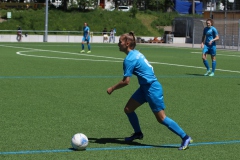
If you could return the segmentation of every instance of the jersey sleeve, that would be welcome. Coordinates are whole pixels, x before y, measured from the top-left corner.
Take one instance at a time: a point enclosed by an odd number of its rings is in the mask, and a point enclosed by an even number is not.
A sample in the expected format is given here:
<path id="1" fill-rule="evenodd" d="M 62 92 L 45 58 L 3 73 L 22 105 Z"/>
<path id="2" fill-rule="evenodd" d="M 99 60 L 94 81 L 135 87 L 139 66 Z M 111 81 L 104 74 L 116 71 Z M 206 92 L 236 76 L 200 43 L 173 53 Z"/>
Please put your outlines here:
<path id="1" fill-rule="evenodd" d="M 132 76 L 135 64 L 134 62 L 129 60 L 125 59 L 123 63 L 123 65 L 124 77 L 131 77 Z"/>
<path id="2" fill-rule="evenodd" d="M 218 37 L 218 32 L 216 28 L 214 27 L 213 29 L 214 39 L 217 35 Z"/>

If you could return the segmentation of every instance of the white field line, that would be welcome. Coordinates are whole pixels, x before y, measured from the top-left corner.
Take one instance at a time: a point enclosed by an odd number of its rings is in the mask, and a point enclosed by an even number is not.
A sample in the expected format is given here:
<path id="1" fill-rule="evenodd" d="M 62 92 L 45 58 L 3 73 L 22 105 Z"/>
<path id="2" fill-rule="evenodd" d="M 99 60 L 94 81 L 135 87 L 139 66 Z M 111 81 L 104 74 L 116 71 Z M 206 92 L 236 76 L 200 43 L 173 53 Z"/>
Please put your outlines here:
<path id="1" fill-rule="evenodd" d="M 39 58 L 59 59 L 68 60 L 73 60 L 88 61 L 96 61 L 100 62 L 98 61 L 109 62 L 123 62 L 123 59 L 122 58 L 118 58 L 110 57 L 100 56 L 85 54 L 74 53 L 66 52 L 51 51 L 45 50 L 32 50 L 28 51 L 20 51 L 15 53 L 22 56 L 38 57 Z M 88 56 L 102 58 L 111 59 L 111 60 L 101 60 L 88 59 L 72 58 L 55 57 L 45 56 L 33 55 L 27 54 L 23 54 L 23 52 L 32 52 L 32 51 L 36 52 L 37 51 L 41 52 L 45 51 L 50 52 L 56 52 L 58 53 L 69 54 L 83 56 Z M 117 60 L 112 60 L 113 59 L 115 59 Z"/>
<path id="2" fill-rule="evenodd" d="M 228 55 L 224 54 L 221 54 L 217 53 L 217 56 L 221 56 L 219 55 L 223 56 L 227 56 L 236 57 L 240 57 L 240 55 L 236 55 L 226 54 Z M 202 54 L 202 52 L 192 52 L 190 53 L 198 54 Z M 210 56 L 210 55 L 209 54 L 209 56 Z"/>
<path id="3" fill-rule="evenodd" d="M 69 52 L 64 52 L 48 50 L 43 50 L 31 48 L 20 47 L 10 46 L 6 46 L 0 45 L 1 46 L 5 47 L 14 48 L 29 49 L 29 51 L 22 51 L 16 52 L 16 54 L 24 56 L 28 56 L 42 58 L 51 58 L 56 59 L 73 60 L 79 60 L 92 61 L 113 62 L 122 62 L 123 60 L 122 58 L 110 57 L 105 56 L 101 56 L 86 54 L 73 53 Z M 101 60 L 87 59 L 69 58 L 57 57 L 41 56 L 35 55 L 23 54 L 23 52 L 33 52 L 31 51 L 37 52 L 35 51 L 44 52 L 51 52 L 64 54 L 68 54 L 84 56 L 94 57 L 110 59 L 111 60 Z M 201 67 L 185 65 L 175 64 L 168 63 L 154 62 L 149 62 L 152 64 L 157 64 L 173 66 L 182 67 L 191 68 L 206 69 L 205 67 Z M 226 72 L 236 73 L 240 73 L 240 71 L 227 70 L 223 69 L 217 69 L 215 70 Z M 223 55 L 226 56 L 233 56 L 238 57 L 240 56 L 232 55 Z M 193 53 L 202 53 L 200 52 L 190 52 Z"/>

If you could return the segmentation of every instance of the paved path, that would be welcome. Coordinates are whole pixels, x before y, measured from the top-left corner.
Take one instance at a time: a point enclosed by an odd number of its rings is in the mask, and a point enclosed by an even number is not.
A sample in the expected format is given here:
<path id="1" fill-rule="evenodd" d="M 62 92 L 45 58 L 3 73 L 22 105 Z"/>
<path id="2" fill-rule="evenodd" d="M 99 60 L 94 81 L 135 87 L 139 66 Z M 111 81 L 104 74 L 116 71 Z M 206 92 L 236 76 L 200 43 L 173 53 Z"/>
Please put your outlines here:
<path id="1" fill-rule="evenodd" d="M 176 43 L 172 44 L 174 43 L 169 44 L 167 43 L 142 43 L 140 44 L 152 45 L 156 45 L 170 47 L 178 47 L 193 48 L 197 48 L 201 49 L 201 44 L 197 44 L 185 43 Z M 226 46 L 225 50 L 237 50 L 237 46 L 231 47 L 233 46 Z M 217 45 L 217 49 L 223 49 L 225 48 L 221 45 Z"/>
<path id="2" fill-rule="evenodd" d="M 193 44 L 195 45 L 188 43 L 169 43 L 171 44 L 167 43 L 142 43 L 140 44 L 153 45 L 163 46 L 170 47 L 168 46 L 174 47 L 178 47 L 193 48 L 200 48 L 201 47 L 200 44 Z"/>

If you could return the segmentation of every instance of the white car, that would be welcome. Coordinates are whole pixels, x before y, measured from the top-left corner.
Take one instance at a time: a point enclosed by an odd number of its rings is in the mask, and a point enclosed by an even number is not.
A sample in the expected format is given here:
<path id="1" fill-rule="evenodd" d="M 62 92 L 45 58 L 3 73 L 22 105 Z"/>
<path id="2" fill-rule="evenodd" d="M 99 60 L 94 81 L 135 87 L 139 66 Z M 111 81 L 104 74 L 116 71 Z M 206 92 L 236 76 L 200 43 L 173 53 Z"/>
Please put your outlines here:
<path id="1" fill-rule="evenodd" d="M 130 9 L 130 6 L 119 6 L 118 9 L 118 11 L 124 11 L 125 12 L 130 11 L 131 7 Z"/>

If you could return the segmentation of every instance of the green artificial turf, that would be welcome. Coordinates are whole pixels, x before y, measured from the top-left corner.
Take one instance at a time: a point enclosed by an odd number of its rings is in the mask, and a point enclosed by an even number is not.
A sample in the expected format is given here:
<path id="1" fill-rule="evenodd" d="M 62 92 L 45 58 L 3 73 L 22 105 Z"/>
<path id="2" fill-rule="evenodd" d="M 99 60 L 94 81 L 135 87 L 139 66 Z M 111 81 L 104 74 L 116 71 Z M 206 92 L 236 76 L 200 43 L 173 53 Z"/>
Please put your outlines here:
<path id="1" fill-rule="evenodd" d="M 122 64 L 125 54 L 119 51 L 117 44 L 91 44 L 92 54 L 80 53 L 81 44 L 71 43 L 0 43 L 0 131 L 0 159 L 32 159 L 36 160 L 47 159 L 65 160 L 70 159 L 97 160 L 134 160 L 144 159 L 148 160 L 163 159 L 217 159 L 238 159 L 240 147 L 239 127 L 240 121 L 239 111 L 240 103 L 240 52 L 224 50 L 217 50 L 217 69 L 214 77 L 206 77 L 202 75 L 206 72 L 201 59 L 201 49 L 169 47 L 154 45 L 137 45 L 137 49 L 143 53 L 154 68 L 155 73 L 163 88 L 167 115 L 174 120 L 195 140 L 187 151 L 177 151 L 182 139 L 157 122 L 149 106 L 145 104 L 136 110 L 145 137 L 130 144 L 124 143 L 123 138 L 130 135 L 133 131 L 123 110 L 126 102 L 139 85 L 136 77 L 132 77 L 129 86 L 115 91 L 110 96 L 106 92 L 107 88 L 115 84 L 121 80 L 123 75 Z M 85 151 L 71 151 L 71 137 L 78 132 L 84 133 L 89 139 L 89 145 Z M 210 57 L 208 57 L 209 63 L 211 67 Z"/>

